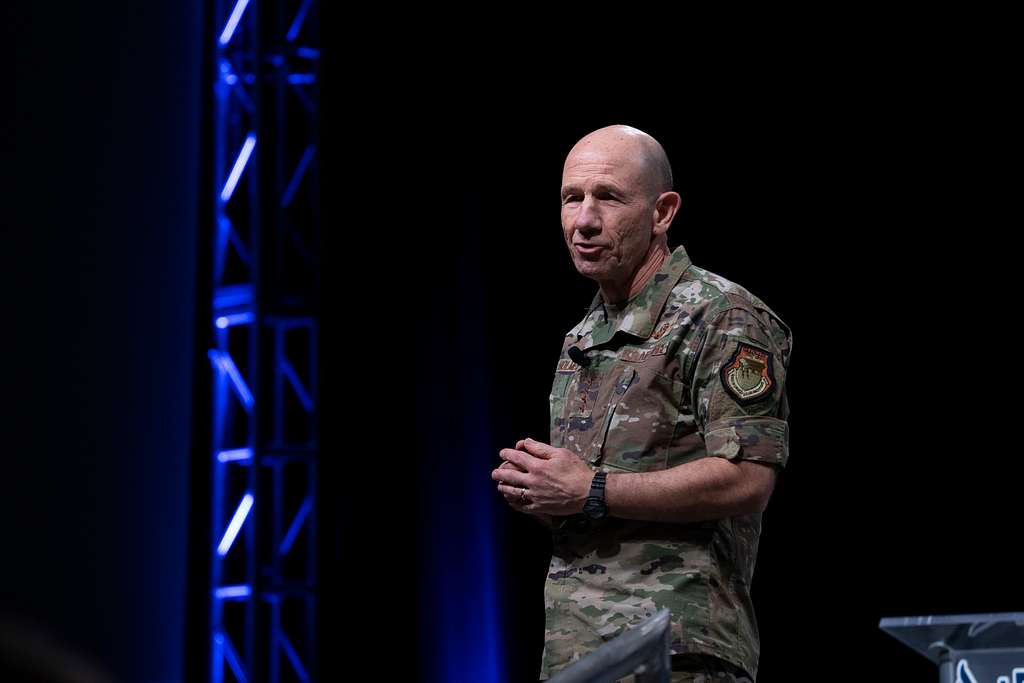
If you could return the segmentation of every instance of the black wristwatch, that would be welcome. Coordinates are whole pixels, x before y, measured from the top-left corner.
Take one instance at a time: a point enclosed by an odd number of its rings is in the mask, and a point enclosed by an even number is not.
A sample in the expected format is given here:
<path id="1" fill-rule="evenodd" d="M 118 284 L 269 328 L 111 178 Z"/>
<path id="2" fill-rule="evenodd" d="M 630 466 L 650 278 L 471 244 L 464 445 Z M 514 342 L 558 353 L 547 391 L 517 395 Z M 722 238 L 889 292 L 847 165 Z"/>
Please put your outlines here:
<path id="1" fill-rule="evenodd" d="M 605 488 L 607 473 L 603 471 L 598 471 L 593 478 L 590 490 L 583 507 L 583 513 L 589 520 L 596 521 L 606 518 L 608 514 L 608 508 L 605 497 Z"/>

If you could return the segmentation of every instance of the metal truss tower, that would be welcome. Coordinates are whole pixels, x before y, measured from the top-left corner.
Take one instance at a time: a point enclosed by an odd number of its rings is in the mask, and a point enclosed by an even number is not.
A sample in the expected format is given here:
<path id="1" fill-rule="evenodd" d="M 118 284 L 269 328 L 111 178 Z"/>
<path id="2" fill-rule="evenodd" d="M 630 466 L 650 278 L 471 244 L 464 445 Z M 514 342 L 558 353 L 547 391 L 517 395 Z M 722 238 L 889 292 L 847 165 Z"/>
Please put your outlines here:
<path id="1" fill-rule="evenodd" d="M 213 189 L 213 302 L 211 363 L 212 381 L 212 512 L 210 642 L 212 682 L 253 683 L 317 680 L 316 641 L 316 486 L 318 462 L 319 214 L 319 3 L 315 0 L 215 0 L 211 5 L 214 44 L 212 165 Z"/>

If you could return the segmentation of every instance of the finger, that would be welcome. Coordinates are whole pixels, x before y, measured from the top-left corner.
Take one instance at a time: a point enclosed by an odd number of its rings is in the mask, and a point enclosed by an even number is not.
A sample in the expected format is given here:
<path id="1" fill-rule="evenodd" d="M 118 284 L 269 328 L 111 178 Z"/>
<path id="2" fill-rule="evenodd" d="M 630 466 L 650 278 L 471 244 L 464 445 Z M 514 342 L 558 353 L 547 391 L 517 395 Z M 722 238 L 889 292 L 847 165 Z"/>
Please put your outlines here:
<path id="1" fill-rule="evenodd" d="M 510 462 L 514 464 L 524 471 L 529 472 L 530 460 L 534 460 L 534 458 L 528 454 L 517 450 L 509 449 L 502 449 L 499 454 L 501 458 L 507 462 Z"/>
<path id="2" fill-rule="evenodd" d="M 516 442 L 515 450 L 524 451 L 525 447 L 526 439 L 522 439 Z"/>
<path id="3" fill-rule="evenodd" d="M 505 461 L 500 465 L 499 465 L 498 469 L 514 469 L 518 471 L 526 472 L 511 462 Z"/>
<path id="4" fill-rule="evenodd" d="M 524 502 L 521 495 L 517 494 L 509 494 L 505 493 L 507 494 L 503 494 L 506 501 L 512 508 L 521 511 L 524 506 Z"/>
<path id="5" fill-rule="evenodd" d="M 503 484 L 499 484 L 497 488 L 506 498 L 511 504 L 513 499 L 520 504 L 524 504 L 524 491 L 523 487 L 516 487 Z M 527 493 L 526 500 L 529 500 Z"/>
<path id="6" fill-rule="evenodd" d="M 492 471 L 492 479 L 506 485 L 514 487 L 525 488 L 529 487 L 527 474 L 514 469 L 497 469 Z"/>
<path id="7" fill-rule="evenodd" d="M 506 494 L 505 497 L 507 503 L 512 509 L 518 512 L 525 513 L 532 509 L 533 501 L 527 496 L 525 500 L 519 495 L 510 495 Z"/>
<path id="8" fill-rule="evenodd" d="M 548 459 L 552 457 L 556 449 L 552 446 L 548 444 L 528 438 L 524 443 L 524 447 L 527 452 L 535 456 Z"/>

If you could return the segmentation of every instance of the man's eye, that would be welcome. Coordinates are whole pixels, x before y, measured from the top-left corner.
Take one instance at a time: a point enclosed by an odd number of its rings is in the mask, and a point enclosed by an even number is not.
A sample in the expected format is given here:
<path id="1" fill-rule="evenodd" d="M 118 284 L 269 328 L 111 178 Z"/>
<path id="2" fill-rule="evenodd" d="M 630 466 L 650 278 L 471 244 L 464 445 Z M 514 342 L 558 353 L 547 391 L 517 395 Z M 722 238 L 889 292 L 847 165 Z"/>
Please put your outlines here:
<path id="1" fill-rule="evenodd" d="M 566 204 L 579 201 L 579 196 L 577 195 L 568 195 L 570 196 L 566 196 L 563 200 L 563 204 Z"/>

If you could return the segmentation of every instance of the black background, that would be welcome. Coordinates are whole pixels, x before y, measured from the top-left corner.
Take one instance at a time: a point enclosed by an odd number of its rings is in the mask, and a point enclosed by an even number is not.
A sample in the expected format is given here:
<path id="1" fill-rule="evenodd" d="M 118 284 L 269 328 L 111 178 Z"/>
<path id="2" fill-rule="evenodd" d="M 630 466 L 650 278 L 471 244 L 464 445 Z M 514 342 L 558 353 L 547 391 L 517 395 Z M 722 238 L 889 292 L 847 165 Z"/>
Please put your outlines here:
<path id="1" fill-rule="evenodd" d="M 753 593 L 762 635 L 761 681 L 831 676 L 926 680 L 935 668 L 877 629 L 881 617 L 1019 610 L 1019 468 L 1012 434 L 1016 401 L 1010 388 L 1016 302 L 1005 138 L 998 88 L 950 63 L 848 61 L 822 53 L 795 68 L 740 68 L 713 73 L 669 65 L 643 72 L 588 69 L 494 68 L 475 78 L 443 67 L 370 79 L 355 112 L 368 115 L 355 129 L 328 125 L 324 135 L 332 149 L 364 152 L 339 164 L 367 177 L 378 191 L 326 206 L 339 230 L 328 230 L 326 260 L 356 253 L 388 262 L 366 286 L 358 333 L 337 317 L 335 338 L 353 343 L 350 357 L 333 359 L 336 384 L 359 377 L 360 393 L 381 425 L 346 431 L 345 442 L 381 455 L 388 475 L 347 498 L 356 509 L 387 510 L 399 520 L 418 521 L 419 555 L 373 565 L 382 584 L 404 589 L 366 597 L 366 613 L 380 614 L 378 626 L 411 609 L 409 568 L 422 567 L 432 539 L 446 532 L 430 526 L 425 511 L 451 503 L 452 410 L 481 400 L 490 409 L 493 453 L 526 435 L 546 435 L 548 389 L 561 338 L 578 320 L 595 287 L 575 273 L 561 240 L 556 199 L 563 157 L 580 136 L 603 125 L 627 122 L 659 138 L 672 160 L 683 206 L 670 233 L 670 245 L 683 244 L 697 264 L 742 284 L 766 301 L 793 329 L 795 342 L 788 383 L 792 412 L 792 457 L 767 510 Z M 533 681 L 539 667 L 543 617 L 540 595 L 550 547 L 542 529 L 507 511 L 500 517 L 508 681 Z M 419 661 L 405 664 L 429 672 L 436 658 L 435 614 L 420 612 Z M 394 535 L 362 528 L 361 549 L 386 557 Z M 482 374 L 489 380 L 486 396 L 473 393 L 471 377 Z M 340 174 L 338 155 L 327 154 L 326 169 Z M 372 117 L 383 110 L 393 115 L 375 125 Z M 418 401 L 410 405 L 412 372 Z M 447 424 L 451 439 L 436 439 Z"/>

